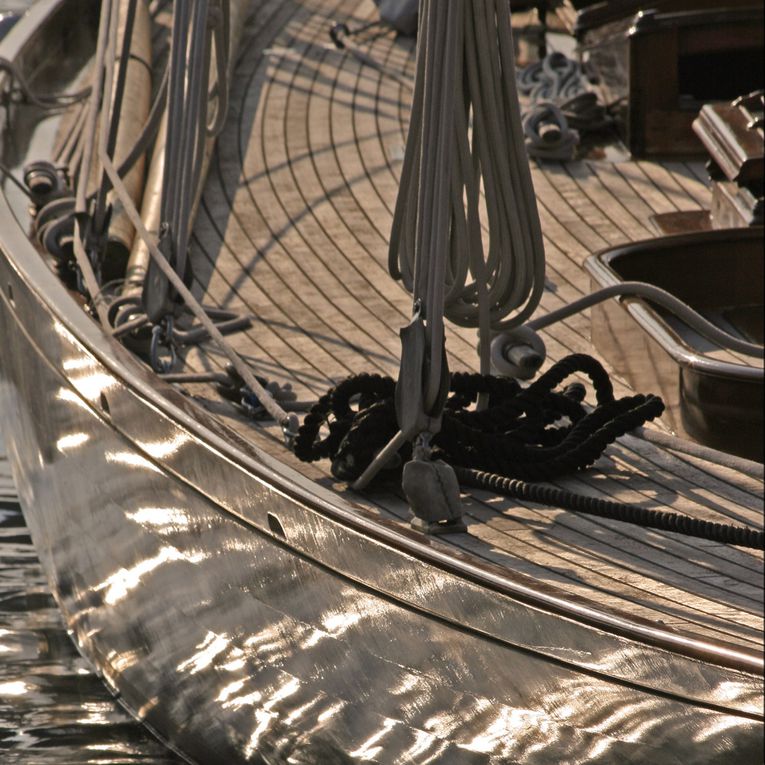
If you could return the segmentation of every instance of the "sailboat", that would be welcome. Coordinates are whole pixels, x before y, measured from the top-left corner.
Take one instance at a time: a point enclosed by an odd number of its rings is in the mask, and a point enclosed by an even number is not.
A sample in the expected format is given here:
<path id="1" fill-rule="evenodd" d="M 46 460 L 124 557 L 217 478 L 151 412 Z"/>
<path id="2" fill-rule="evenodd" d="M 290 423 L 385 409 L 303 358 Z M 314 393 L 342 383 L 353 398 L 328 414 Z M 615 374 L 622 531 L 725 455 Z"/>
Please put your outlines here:
<path id="1" fill-rule="evenodd" d="M 761 243 L 761 228 L 706 232 L 719 244 L 712 255 L 702 232 L 657 238 L 656 216 L 709 210 L 711 195 L 703 158 L 634 158 L 619 143 L 564 159 L 516 157 L 518 175 L 470 176 L 491 162 L 462 162 L 464 197 L 433 180 L 453 166 L 448 119 L 461 114 L 460 136 L 481 132 L 463 105 L 519 130 L 509 52 L 509 2 L 422 3 L 418 44 L 379 23 L 372 0 L 38 1 L 0 42 L 0 91 L 3 95 L 0 214 L 0 414 L 9 460 L 29 527 L 72 638 L 127 709 L 188 761 L 276 763 L 759 763 L 763 754 L 763 470 L 738 435 L 762 422 L 761 401 L 728 421 L 744 393 L 705 409 L 704 422 L 720 422 L 705 444 L 690 440 L 687 391 L 657 375 L 657 389 L 641 389 L 623 355 L 638 348 L 643 370 L 658 365 L 657 339 L 637 347 L 617 322 L 646 322 L 716 380 L 715 364 L 762 382 L 756 339 L 741 331 L 733 348 L 721 346 L 645 295 L 618 288 L 589 312 L 571 308 L 595 289 L 651 278 L 657 258 L 682 264 L 657 289 L 703 278 L 706 259 Z M 505 213 L 487 211 L 503 187 L 527 175 L 534 196 L 515 195 L 527 222 L 513 237 L 538 228 L 544 259 L 528 269 L 527 292 L 513 297 L 516 326 L 477 338 L 476 324 L 443 319 L 443 273 L 451 274 L 456 208 L 484 241 Z M 450 466 L 446 424 L 486 420 L 539 392 L 539 380 L 550 381 L 541 437 L 563 444 L 620 400 L 657 408 L 606 438 L 600 453 L 554 475 L 547 472 L 550 444 L 523 448 L 544 455 L 518 479 L 518 460 L 462 448 L 462 463 Z M 468 45 L 469 23 L 449 13 L 483 13 L 490 4 L 482 46 Z M 345 458 L 337 444 L 375 408 L 385 426 L 361 428 Z M 494 55 L 496 80 L 460 75 L 483 54 Z M 395 260 L 402 279 L 392 279 L 390 261 L 415 240 L 414 261 Z M 478 283 L 461 298 L 484 317 Z M 476 105 L 482 83 L 508 89 Z M 448 141 L 440 154 L 411 127 Z M 505 137 L 487 133 L 486 144 L 502 156 Z M 432 201 L 436 224 L 428 224 L 419 192 Z M 730 312 L 716 337 L 736 335 Z M 492 268 L 488 251 L 466 273 Z M 757 280 L 738 270 L 731 282 L 747 286 Z M 531 428 L 528 406 L 513 427 Z M 756 268 L 756 257 L 741 256 L 740 269 Z M 605 506 L 643 524 L 622 523 Z"/>

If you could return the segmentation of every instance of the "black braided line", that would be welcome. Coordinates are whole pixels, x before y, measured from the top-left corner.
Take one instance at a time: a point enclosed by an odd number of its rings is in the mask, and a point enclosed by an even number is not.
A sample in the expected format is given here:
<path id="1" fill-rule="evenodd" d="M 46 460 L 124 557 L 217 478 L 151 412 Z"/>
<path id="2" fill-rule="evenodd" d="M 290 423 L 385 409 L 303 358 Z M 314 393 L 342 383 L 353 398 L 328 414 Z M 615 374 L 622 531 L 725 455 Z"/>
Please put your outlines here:
<path id="1" fill-rule="evenodd" d="M 498 400 L 511 399 L 522 390 L 520 384 L 512 378 L 505 378 L 474 373 L 457 372 L 452 374 L 450 384 L 450 390 L 458 394 L 463 393 L 473 394 L 473 401 L 478 393 L 488 393 L 492 399 Z"/>
<path id="2" fill-rule="evenodd" d="M 305 417 L 296 437 L 293 446 L 295 454 L 301 461 L 312 462 L 331 457 L 342 439 L 337 432 L 333 435 L 330 425 L 330 434 L 324 441 L 317 439 L 322 426 L 328 423 L 331 412 L 331 395 L 328 393 L 321 397 Z"/>
<path id="3" fill-rule="evenodd" d="M 614 400 L 613 387 L 607 372 L 599 362 L 590 356 L 583 354 L 572 354 L 555 364 L 526 389 L 525 395 L 532 396 L 545 392 L 550 392 L 568 377 L 577 373 L 584 373 L 589 377 L 595 390 L 598 404 L 608 403 Z"/>
<path id="4" fill-rule="evenodd" d="M 545 428 L 562 418 L 567 417 L 574 423 L 586 416 L 586 411 L 581 404 L 584 391 L 580 393 L 578 389 L 568 386 L 573 389 L 570 393 L 553 391 L 529 397 L 520 391 L 511 398 L 504 398 L 495 405 L 496 396 L 492 396 L 488 408 L 480 411 L 462 411 L 453 405 L 448 408 L 449 414 L 455 417 L 463 424 L 484 433 L 506 433 L 513 431 L 517 438 L 534 443 L 545 442 L 548 446 L 558 442 L 562 436 L 551 437 L 555 434 Z M 465 406 L 476 400 L 474 396 Z M 522 436 L 518 429 L 522 429 Z"/>
<path id="5" fill-rule="evenodd" d="M 354 419 L 353 426 L 349 428 L 333 457 L 332 472 L 338 479 L 350 481 L 355 480 L 372 461 L 379 450 L 394 437 L 398 430 L 395 408 L 391 399 L 376 402 L 362 412 Z"/>
<path id="6" fill-rule="evenodd" d="M 449 410 L 446 416 L 455 418 L 471 429 L 485 433 L 501 433 L 518 426 L 519 418 L 525 414 L 524 409 L 513 401 L 507 401 L 498 406 L 492 406 L 481 411 Z"/>
<path id="7" fill-rule="evenodd" d="M 391 398 L 395 390 L 395 383 L 392 378 L 374 374 L 361 374 L 346 379 L 323 395 L 305 417 L 294 443 L 294 452 L 301 461 L 312 462 L 327 458 L 334 458 L 342 442 L 352 427 L 357 413 L 350 407 L 350 400 L 357 395 L 361 395 L 360 408 L 361 413 L 377 401 Z M 326 438 L 318 439 L 321 428 L 326 425 L 330 431 Z"/>
<path id="8" fill-rule="evenodd" d="M 360 411 L 377 401 L 392 397 L 395 391 L 395 381 L 391 378 L 376 374 L 368 374 L 364 373 L 347 379 L 329 392 L 332 409 L 338 419 L 342 419 L 353 414 L 350 404 L 350 399 L 357 395 L 361 396 L 359 407 Z"/>
<path id="9" fill-rule="evenodd" d="M 655 510 L 634 505 L 575 494 L 555 487 L 529 484 L 523 481 L 481 471 L 459 467 L 454 468 L 460 482 L 471 487 L 501 493 L 512 498 L 528 501 L 650 528 L 679 533 L 712 541 L 760 550 L 765 549 L 765 532 L 742 526 L 707 521 L 676 513 Z"/>
<path id="10" fill-rule="evenodd" d="M 591 357 L 579 354 L 560 361 L 525 391 L 515 380 L 465 373 L 453 374 L 450 386 L 457 396 L 473 399 L 479 393 L 489 393 L 491 406 L 482 412 L 445 411 L 443 432 L 433 441 L 451 462 L 498 470 L 516 477 L 546 478 L 583 468 L 593 463 L 605 447 L 620 435 L 657 415 L 650 406 L 645 410 L 638 408 L 628 420 L 618 416 L 631 407 L 630 399 L 614 401 L 610 381 L 603 367 Z M 301 460 L 310 461 L 336 457 L 341 444 L 345 443 L 344 450 L 358 448 L 369 455 L 381 448 L 380 435 L 367 426 L 362 427 L 364 439 L 348 436 L 364 422 L 363 412 L 377 402 L 392 398 L 396 384 L 390 377 L 362 374 L 346 379 L 323 396 L 306 417 L 295 441 L 295 453 Z M 562 394 L 550 389 L 578 371 L 587 374 L 593 382 L 599 400 L 605 403 L 588 415 L 581 405 L 584 391 L 580 383 L 570 384 Z M 573 425 L 555 428 L 547 426 L 567 416 Z M 350 401 L 355 395 L 360 397 L 358 414 L 351 408 Z M 378 418 L 380 433 L 391 429 Z M 323 426 L 329 433 L 323 440 L 318 437 Z"/>
<path id="11" fill-rule="evenodd" d="M 549 447 L 509 439 L 508 434 L 499 437 L 468 428 L 454 417 L 444 417 L 441 431 L 432 442 L 440 448 L 446 461 L 468 467 L 490 469 L 512 477 L 530 480 L 546 480 L 587 467 L 600 457 L 607 446 L 629 431 L 660 415 L 664 408 L 663 402 L 655 396 L 634 396 L 610 403 L 596 409 L 574 425 L 557 445 Z"/>

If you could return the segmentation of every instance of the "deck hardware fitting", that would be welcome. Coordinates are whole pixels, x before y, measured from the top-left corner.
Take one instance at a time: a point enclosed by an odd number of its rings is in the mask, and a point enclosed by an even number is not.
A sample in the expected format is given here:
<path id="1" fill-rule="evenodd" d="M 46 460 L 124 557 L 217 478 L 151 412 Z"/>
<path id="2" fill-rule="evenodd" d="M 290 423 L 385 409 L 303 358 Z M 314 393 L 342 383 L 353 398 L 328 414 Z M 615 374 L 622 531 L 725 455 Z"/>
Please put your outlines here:
<path id="1" fill-rule="evenodd" d="M 528 326 L 518 328 L 497 334 L 491 341 L 491 358 L 493 370 L 500 375 L 522 380 L 532 379 L 542 366 L 547 356 L 546 347 L 540 335 Z"/>
<path id="2" fill-rule="evenodd" d="M 281 538 L 286 539 L 287 535 L 279 519 L 272 513 L 268 512 L 267 515 L 268 526 L 272 533 Z"/>

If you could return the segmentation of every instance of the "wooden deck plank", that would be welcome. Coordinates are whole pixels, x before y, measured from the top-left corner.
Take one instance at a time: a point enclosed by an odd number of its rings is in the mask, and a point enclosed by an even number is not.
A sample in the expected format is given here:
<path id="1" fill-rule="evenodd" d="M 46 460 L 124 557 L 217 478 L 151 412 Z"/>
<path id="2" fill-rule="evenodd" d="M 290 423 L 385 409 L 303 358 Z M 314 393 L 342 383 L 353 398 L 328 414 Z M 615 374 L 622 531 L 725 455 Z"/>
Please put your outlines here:
<path id="1" fill-rule="evenodd" d="M 621 162 L 613 165 L 613 169 L 619 174 L 632 189 L 636 195 L 642 198 L 651 209 L 653 214 L 661 214 L 673 212 L 677 212 L 677 208 L 664 189 L 657 186 L 652 180 L 641 168 L 638 162 Z"/>
<path id="2" fill-rule="evenodd" d="M 636 163 L 640 169 L 667 198 L 677 211 L 691 211 L 700 209 L 699 203 L 688 191 L 684 184 L 681 184 L 670 169 L 671 166 L 659 162 L 647 161 L 641 161 Z"/>
<path id="3" fill-rule="evenodd" d="M 695 202 L 699 209 L 709 209 L 711 205 L 711 191 L 708 173 L 703 160 L 691 160 L 686 162 L 665 160 L 660 163 L 674 180 Z"/>
<path id="4" fill-rule="evenodd" d="M 625 241 L 636 240 L 648 237 L 649 233 L 645 224 L 631 208 L 634 199 L 624 200 L 618 195 L 613 194 L 605 184 L 600 175 L 601 168 L 605 169 L 605 163 L 569 162 L 564 164 L 568 173 L 577 183 L 580 192 L 592 206 L 600 209 L 603 215 L 607 217 L 619 234 L 614 237 L 613 244 L 619 244 Z"/>

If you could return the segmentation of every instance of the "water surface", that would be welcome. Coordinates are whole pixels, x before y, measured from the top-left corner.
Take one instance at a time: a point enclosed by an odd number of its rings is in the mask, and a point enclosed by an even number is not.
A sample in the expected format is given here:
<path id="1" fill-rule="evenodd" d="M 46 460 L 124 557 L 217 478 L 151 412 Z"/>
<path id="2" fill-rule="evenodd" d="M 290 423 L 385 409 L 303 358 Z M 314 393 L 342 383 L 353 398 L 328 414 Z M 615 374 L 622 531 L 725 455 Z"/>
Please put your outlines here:
<path id="1" fill-rule="evenodd" d="M 0 436 L 0 761 L 4 764 L 42 765 L 46 764 L 119 765 L 126 763 L 142 763 L 146 765 L 168 765 L 182 762 L 169 752 L 123 710 L 75 648 L 68 635 L 38 560 L 20 508 L 14 496 Z"/>

